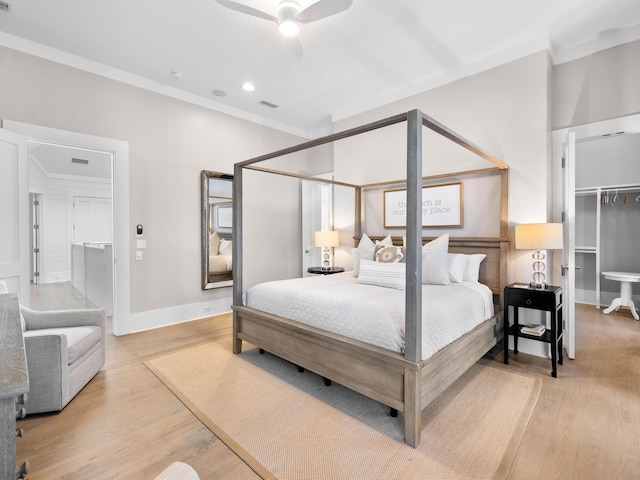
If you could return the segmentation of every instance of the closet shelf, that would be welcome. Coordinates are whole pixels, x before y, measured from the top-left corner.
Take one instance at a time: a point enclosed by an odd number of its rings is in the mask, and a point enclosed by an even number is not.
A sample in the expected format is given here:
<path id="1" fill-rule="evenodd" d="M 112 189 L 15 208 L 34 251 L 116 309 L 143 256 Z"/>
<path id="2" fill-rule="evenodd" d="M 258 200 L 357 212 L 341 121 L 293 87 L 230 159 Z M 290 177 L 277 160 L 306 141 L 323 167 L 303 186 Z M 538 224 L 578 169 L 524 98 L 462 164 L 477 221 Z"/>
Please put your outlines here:
<path id="1" fill-rule="evenodd" d="M 597 253 L 597 247 L 580 246 L 576 246 L 575 248 L 575 252 L 580 253 Z"/>

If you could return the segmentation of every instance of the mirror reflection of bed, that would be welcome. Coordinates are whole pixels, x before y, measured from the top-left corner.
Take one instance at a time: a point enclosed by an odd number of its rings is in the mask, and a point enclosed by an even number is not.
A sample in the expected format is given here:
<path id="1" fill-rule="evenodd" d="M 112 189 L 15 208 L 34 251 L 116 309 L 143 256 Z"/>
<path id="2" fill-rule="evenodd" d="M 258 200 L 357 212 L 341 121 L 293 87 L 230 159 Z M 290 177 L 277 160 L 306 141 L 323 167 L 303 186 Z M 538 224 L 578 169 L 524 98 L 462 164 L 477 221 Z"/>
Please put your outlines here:
<path id="1" fill-rule="evenodd" d="M 233 176 L 221 173 L 202 170 L 201 175 L 202 199 L 202 288 L 207 289 L 231 286 L 233 281 L 232 266 L 232 243 L 233 239 L 232 220 L 232 198 Z"/>

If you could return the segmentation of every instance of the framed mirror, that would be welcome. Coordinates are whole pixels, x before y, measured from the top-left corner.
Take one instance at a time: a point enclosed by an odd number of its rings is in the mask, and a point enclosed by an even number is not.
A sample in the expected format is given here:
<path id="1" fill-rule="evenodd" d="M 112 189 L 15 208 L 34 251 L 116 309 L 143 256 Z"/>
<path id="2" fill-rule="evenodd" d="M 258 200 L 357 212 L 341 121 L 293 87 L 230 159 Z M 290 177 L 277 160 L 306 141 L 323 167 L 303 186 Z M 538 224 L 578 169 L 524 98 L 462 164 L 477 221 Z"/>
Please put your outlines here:
<path id="1" fill-rule="evenodd" d="M 201 222 L 202 230 L 201 234 L 202 250 L 201 264 L 202 268 L 202 290 L 233 286 L 232 265 L 232 243 L 233 239 L 232 220 L 232 197 L 233 175 L 203 170 L 201 174 Z"/>

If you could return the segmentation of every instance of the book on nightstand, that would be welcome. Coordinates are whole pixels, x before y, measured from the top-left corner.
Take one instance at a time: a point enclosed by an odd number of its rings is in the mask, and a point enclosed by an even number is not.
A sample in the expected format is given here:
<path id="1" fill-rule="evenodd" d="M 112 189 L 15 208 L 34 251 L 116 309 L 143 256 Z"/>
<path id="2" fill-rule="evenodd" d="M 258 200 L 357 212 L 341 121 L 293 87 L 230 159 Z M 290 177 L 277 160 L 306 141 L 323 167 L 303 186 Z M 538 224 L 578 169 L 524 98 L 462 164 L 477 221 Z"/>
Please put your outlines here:
<path id="1" fill-rule="evenodd" d="M 535 336 L 542 336 L 546 330 L 546 328 L 544 325 L 532 324 L 528 324 L 526 325 L 521 327 L 521 333 L 522 333 Z"/>

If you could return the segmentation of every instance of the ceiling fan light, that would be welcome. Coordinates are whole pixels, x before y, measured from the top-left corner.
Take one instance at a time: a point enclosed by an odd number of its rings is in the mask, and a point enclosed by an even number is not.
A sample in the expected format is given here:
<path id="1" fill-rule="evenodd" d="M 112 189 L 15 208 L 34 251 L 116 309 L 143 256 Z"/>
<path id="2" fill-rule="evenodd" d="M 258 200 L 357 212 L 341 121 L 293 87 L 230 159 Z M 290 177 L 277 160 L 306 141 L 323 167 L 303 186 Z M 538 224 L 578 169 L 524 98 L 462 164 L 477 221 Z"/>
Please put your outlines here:
<path id="1" fill-rule="evenodd" d="M 281 33 L 285 36 L 294 36 L 298 34 L 299 30 L 299 26 L 295 20 L 291 19 L 286 19 L 279 22 L 279 29 Z"/>

